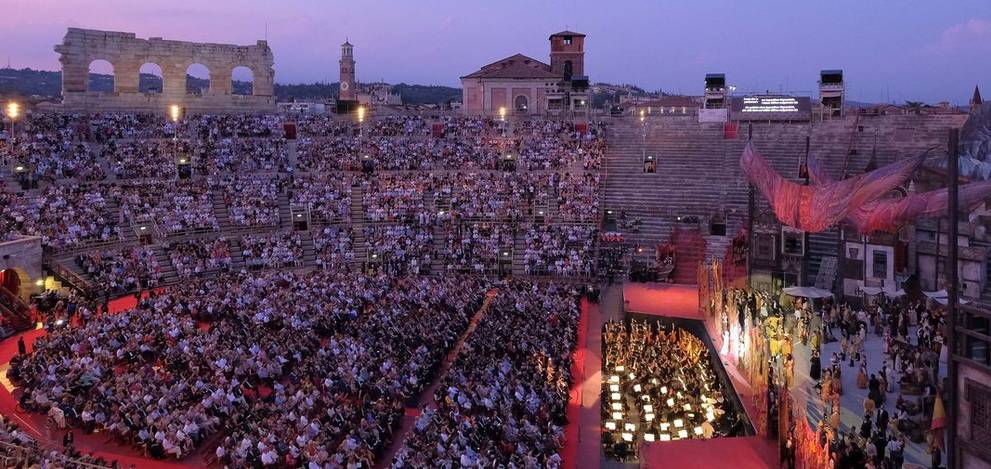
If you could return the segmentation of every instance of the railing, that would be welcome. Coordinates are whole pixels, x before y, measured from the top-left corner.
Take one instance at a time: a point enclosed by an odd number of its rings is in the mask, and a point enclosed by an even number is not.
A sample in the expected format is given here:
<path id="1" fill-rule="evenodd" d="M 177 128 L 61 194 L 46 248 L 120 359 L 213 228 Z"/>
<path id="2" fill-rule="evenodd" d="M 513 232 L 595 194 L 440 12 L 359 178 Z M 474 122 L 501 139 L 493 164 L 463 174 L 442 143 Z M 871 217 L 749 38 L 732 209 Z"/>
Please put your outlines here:
<path id="1" fill-rule="evenodd" d="M 60 278 L 63 282 L 67 283 L 76 290 L 82 292 L 87 296 L 94 297 L 100 293 L 99 289 L 90 282 L 66 267 L 56 261 L 45 263 L 45 268 Z M 69 260 L 71 263 L 75 260 Z"/>

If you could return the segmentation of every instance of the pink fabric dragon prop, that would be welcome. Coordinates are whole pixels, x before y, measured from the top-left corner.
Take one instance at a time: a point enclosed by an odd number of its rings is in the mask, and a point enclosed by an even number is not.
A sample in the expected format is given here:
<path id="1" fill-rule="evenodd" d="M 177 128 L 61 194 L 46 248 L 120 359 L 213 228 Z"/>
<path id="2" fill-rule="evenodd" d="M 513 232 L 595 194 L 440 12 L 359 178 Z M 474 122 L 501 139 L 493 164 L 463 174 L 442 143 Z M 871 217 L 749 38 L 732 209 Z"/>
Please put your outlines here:
<path id="1" fill-rule="evenodd" d="M 805 186 L 786 180 L 758 153 L 752 141 L 746 147 L 741 158 L 741 166 L 748 178 L 761 192 L 770 203 L 778 219 L 785 225 L 811 232 L 823 231 L 845 219 L 863 233 L 878 231 L 894 232 L 903 225 L 918 217 L 936 215 L 947 209 L 948 197 L 946 189 L 939 190 L 897 199 L 881 199 L 896 187 L 906 181 L 925 159 L 928 152 L 912 158 L 907 158 L 870 172 L 840 181 L 830 179 L 814 159 L 810 161 L 810 174 L 813 180 L 813 185 Z M 981 182 L 966 185 L 960 189 L 960 206 L 967 206 L 991 195 L 991 183 Z"/>
<path id="2" fill-rule="evenodd" d="M 878 231 L 882 232 L 895 233 L 903 226 L 920 217 L 938 216 L 947 213 L 949 198 L 948 189 L 944 188 L 923 193 L 909 195 L 905 197 L 874 200 L 852 210 L 845 219 L 861 233 L 866 234 Z M 965 185 L 958 188 L 958 203 L 963 209 L 991 196 L 991 181 L 982 181 Z M 809 165 L 811 179 L 816 184 L 828 184 L 834 181 L 826 173 L 817 160 L 810 158 Z"/>

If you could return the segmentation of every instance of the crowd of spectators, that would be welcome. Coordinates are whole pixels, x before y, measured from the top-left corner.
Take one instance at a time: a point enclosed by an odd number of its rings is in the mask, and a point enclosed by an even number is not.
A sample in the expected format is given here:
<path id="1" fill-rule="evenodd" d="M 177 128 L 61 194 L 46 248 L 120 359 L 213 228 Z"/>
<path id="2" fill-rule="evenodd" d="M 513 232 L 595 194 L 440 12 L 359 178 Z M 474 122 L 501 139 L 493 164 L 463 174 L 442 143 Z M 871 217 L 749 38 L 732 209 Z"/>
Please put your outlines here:
<path id="1" fill-rule="evenodd" d="M 369 225 L 363 229 L 366 257 L 364 262 L 367 266 L 380 268 L 393 275 L 401 275 L 408 274 L 412 275 L 429 273 L 432 265 L 432 260 L 435 256 L 432 233 L 423 226 L 413 225 Z"/>
<path id="2" fill-rule="evenodd" d="M 351 190 L 352 182 L 351 177 L 345 175 L 323 174 L 305 178 L 297 178 L 293 181 L 290 202 L 294 208 L 299 207 L 308 210 L 314 222 L 324 223 L 343 222 L 350 221 L 351 200 Z"/>
<path id="3" fill-rule="evenodd" d="M 258 235 L 247 235 L 241 238 L 240 242 L 245 263 L 250 268 L 287 268 L 301 267 L 303 260 L 302 238 L 295 232 L 279 232 L 274 234 Z"/>
<path id="4" fill-rule="evenodd" d="M 558 210 L 558 216 L 561 221 L 594 223 L 598 221 L 600 216 L 599 209 L 599 198 L 601 186 L 599 172 L 584 172 L 582 173 L 572 173 L 556 174 L 556 187 Z"/>
<path id="5" fill-rule="evenodd" d="M 471 172 L 446 175 L 437 193 L 439 198 L 450 200 L 451 216 L 457 219 L 478 219 L 519 220 L 531 215 L 536 200 L 547 200 L 549 193 L 549 180 L 547 176 L 539 174 L 494 172 L 478 173 Z"/>
<path id="6" fill-rule="evenodd" d="M 225 205 L 228 209 L 230 220 L 235 227 L 254 226 L 276 226 L 280 224 L 279 201 L 280 194 L 284 192 L 288 183 L 288 178 L 279 176 L 234 174 L 210 178 L 210 185 L 213 190 L 222 194 Z"/>
<path id="7" fill-rule="evenodd" d="M 42 445 L 27 432 L 6 416 L 0 416 L 0 463 L 9 468 L 35 468 L 64 467 L 109 468 L 114 469 L 121 467 L 117 461 L 109 461 L 93 454 L 79 452 L 74 446 L 72 437 L 64 438 L 62 447 Z"/>
<path id="8" fill-rule="evenodd" d="M 189 153 L 188 142 L 183 141 L 181 146 L 176 146 L 172 141 L 164 140 L 129 140 L 125 141 L 111 140 L 104 145 L 103 157 L 107 162 L 111 171 L 117 179 L 174 179 L 178 177 L 177 164 L 180 155 Z"/>
<path id="9" fill-rule="evenodd" d="M 595 263 L 593 246 L 597 231 L 594 227 L 583 225 L 539 225 L 533 224 L 528 226 L 525 232 L 524 268 L 527 275 L 554 275 L 568 277 L 587 277 L 592 275 Z"/>
<path id="10" fill-rule="evenodd" d="M 37 341 L 33 353 L 18 355 L 12 363 L 11 378 L 24 388 L 20 404 L 27 409 L 61 415 L 67 425 L 86 432 L 103 431 L 156 458 L 182 459 L 209 440 L 218 443 L 209 449 L 219 461 L 231 467 L 273 466 L 370 467 L 402 417 L 405 401 L 419 393 L 466 328 L 488 287 L 481 280 L 453 277 L 346 276 L 331 272 L 300 274 L 270 270 L 262 274 L 196 281 L 161 291 L 141 301 L 136 308 L 73 327 L 58 329 Z M 210 438 L 223 431 L 221 439 Z"/>
<path id="11" fill-rule="evenodd" d="M 457 224 L 447 223 L 442 226 L 441 236 L 445 238 L 443 258 L 446 265 L 445 269 L 449 273 L 472 273 L 479 274 L 498 273 L 503 262 L 512 262 L 513 238 L 513 231 L 510 225 L 490 223 L 466 224 Z"/>
<path id="12" fill-rule="evenodd" d="M 40 236 L 44 245 L 56 249 L 73 247 L 89 242 L 109 242 L 119 240 L 122 232 L 117 219 L 109 213 L 108 202 L 113 196 L 104 188 L 95 184 L 80 184 L 76 185 L 49 185 L 39 193 L 19 195 L 0 190 L 0 232 Z"/>
<path id="13" fill-rule="evenodd" d="M 217 231 L 220 227 L 214 211 L 212 195 L 207 185 L 201 181 L 159 181 L 129 182 L 115 187 L 115 192 L 122 215 L 134 220 L 152 219 L 163 235 L 167 236 L 191 230 L 200 230 Z"/>
<path id="14" fill-rule="evenodd" d="M 514 282 L 501 288 L 434 395 L 436 405 L 428 405 L 416 422 L 414 431 L 394 458 L 393 467 L 560 467 L 569 389 L 571 384 L 571 369 L 579 319 L 578 293 L 572 286 L 523 282 Z"/>
<path id="15" fill-rule="evenodd" d="M 289 160 L 285 139 L 263 138 L 223 138 L 214 146 L 210 160 L 210 171 L 212 175 L 220 172 L 241 173 L 254 172 L 284 172 L 288 169 Z"/>
<path id="16" fill-rule="evenodd" d="M 435 183 L 429 175 L 413 174 L 380 174 L 373 178 L 366 179 L 362 181 L 366 219 L 374 222 L 383 221 L 394 222 L 429 223 L 434 215 L 427 208 L 424 198 L 425 192 L 432 189 Z"/>
<path id="17" fill-rule="evenodd" d="M 95 251 L 89 251 L 79 254 L 76 258 L 77 265 L 86 274 L 103 290 L 118 295 L 135 290 L 143 290 L 157 286 L 162 276 L 162 271 L 153 248 L 149 246 L 132 246 L 121 248 L 113 248 Z"/>
<path id="18" fill-rule="evenodd" d="M 328 270 L 349 271 L 354 258 L 352 229 L 348 227 L 327 226 L 314 235 L 313 242 L 316 253 L 316 264 L 318 268 Z"/>
<path id="19" fill-rule="evenodd" d="M 233 263 L 229 243 L 225 237 L 215 239 L 196 239 L 173 242 L 168 248 L 169 257 L 179 279 L 183 280 L 200 276 L 207 272 L 220 270 L 227 271 L 231 270 Z"/>

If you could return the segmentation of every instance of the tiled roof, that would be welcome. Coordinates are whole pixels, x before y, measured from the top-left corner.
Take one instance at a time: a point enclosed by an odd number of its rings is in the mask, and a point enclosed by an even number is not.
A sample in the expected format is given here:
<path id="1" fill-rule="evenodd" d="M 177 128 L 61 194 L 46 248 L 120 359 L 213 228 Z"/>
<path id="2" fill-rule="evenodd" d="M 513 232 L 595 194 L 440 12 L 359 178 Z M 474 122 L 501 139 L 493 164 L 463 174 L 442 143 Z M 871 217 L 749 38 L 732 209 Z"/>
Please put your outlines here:
<path id="1" fill-rule="evenodd" d="M 562 76 L 555 74 L 550 71 L 550 66 L 540 61 L 521 54 L 516 54 L 511 56 L 484 66 L 477 71 L 461 78 L 515 78 L 532 79 L 536 78 L 561 79 Z"/>
<path id="2" fill-rule="evenodd" d="M 565 30 L 551 35 L 550 37 L 561 36 L 562 36 L 585 37 L 586 35 L 582 33 L 574 32 L 569 30 Z"/>

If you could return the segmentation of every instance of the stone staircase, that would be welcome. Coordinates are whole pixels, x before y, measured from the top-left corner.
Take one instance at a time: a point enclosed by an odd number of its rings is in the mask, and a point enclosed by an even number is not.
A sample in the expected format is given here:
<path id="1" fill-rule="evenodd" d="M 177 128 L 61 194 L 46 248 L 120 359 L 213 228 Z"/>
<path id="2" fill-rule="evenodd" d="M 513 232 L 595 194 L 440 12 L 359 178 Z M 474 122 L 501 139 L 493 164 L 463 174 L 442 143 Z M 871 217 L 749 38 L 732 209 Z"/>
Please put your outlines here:
<path id="1" fill-rule="evenodd" d="M 22 331 L 31 329 L 34 324 L 31 318 L 31 307 L 17 296 L 9 291 L 5 287 L 0 287 L 0 315 L 8 319 L 11 328 L 16 331 Z"/>
<path id="2" fill-rule="evenodd" d="M 166 247 L 168 243 L 164 243 L 153 248 L 155 256 L 161 271 L 160 283 L 165 284 L 171 284 L 178 283 L 180 279 L 179 278 L 178 273 L 171 261 Z"/>
<path id="3" fill-rule="evenodd" d="M 292 219 L 290 205 L 290 201 L 288 191 L 283 190 L 278 193 L 278 202 L 279 226 L 284 229 L 291 229 L 292 225 Z"/>
<path id="4" fill-rule="evenodd" d="M 353 229 L 352 250 L 354 255 L 352 265 L 353 268 L 360 269 L 367 259 L 367 255 L 366 242 L 363 230 L 365 226 L 367 214 L 364 203 L 364 191 L 358 180 L 352 181 L 351 194 L 351 208 L 350 212 L 351 224 Z"/>
<path id="5" fill-rule="evenodd" d="M 306 230 L 299 233 L 300 238 L 302 245 L 302 253 L 303 261 L 302 263 L 305 268 L 316 268 L 316 260 L 317 254 L 311 231 Z"/>
<path id="6" fill-rule="evenodd" d="M 706 242 L 697 228 L 688 228 L 676 227 L 673 231 L 671 241 L 677 255 L 675 269 L 672 276 L 675 284 L 697 284 L 699 263 L 704 260 L 706 249 Z"/>
<path id="7" fill-rule="evenodd" d="M 512 263 L 512 272 L 514 276 L 521 276 L 525 275 L 525 267 L 524 254 L 526 250 L 526 246 L 525 229 L 523 230 L 518 230 L 514 232 L 513 242 Z"/>
<path id="8" fill-rule="evenodd" d="M 640 254 L 634 254 L 640 261 L 650 261 L 655 244 L 669 240 L 678 217 L 695 216 L 700 220 L 706 242 L 712 245 L 698 258 L 723 258 L 732 235 L 747 224 L 749 187 L 739 165 L 739 158 L 750 136 L 772 167 L 789 180 L 800 183 L 799 168 L 805 157 L 806 138 L 810 144 L 810 154 L 817 158 L 830 176 L 840 179 L 846 166 L 851 176 L 862 172 L 876 146 L 877 164 L 883 165 L 924 151 L 934 145 L 944 145 L 948 127 L 962 125 L 966 115 L 929 116 L 899 115 L 855 117 L 812 123 L 740 123 L 736 138 L 725 139 L 723 123 L 699 123 L 689 118 L 646 118 L 646 136 L 638 119 L 620 120 L 609 128 L 604 169 L 603 210 L 612 210 L 615 217 L 624 210 L 628 217 L 639 217 L 642 221 L 639 233 L 624 232 L 626 241 L 645 247 Z M 809 247 L 809 265 L 807 281 L 813 281 L 822 256 L 836 254 L 836 233 L 813 236 Z M 707 234 L 708 219 L 719 213 L 726 219 L 728 237 L 721 241 Z M 644 155 L 655 157 L 656 174 L 646 174 L 643 170 Z M 758 211 L 769 208 L 762 196 L 758 195 Z"/>
<path id="9" fill-rule="evenodd" d="M 818 279 L 820 269 L 824 266 L 823 259 L 826 257 L 831 257 L 835 259 L 838 253 L 839 230 L 834 228 L 820 233 L 810 233 L 806 249 L 807 267 L 806 277 L 805 281 L 807 285 L 815 285 L 818 281 L 828 283 L 828 286 L 823 287 L 831 290 L 835 285 L 835 271 L 832 279 Z"/>
<path id="10" fill-rule="evenodd" d="M 219 191 L 214 191 L 211 198 L 213 205 L 213 212 L 222 233 L 228 233 L 234 230 L 235 228 L 230 218 L 228 208 L 225 204 L 222 195 Z"/>

